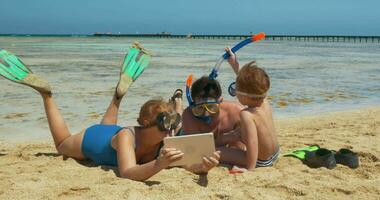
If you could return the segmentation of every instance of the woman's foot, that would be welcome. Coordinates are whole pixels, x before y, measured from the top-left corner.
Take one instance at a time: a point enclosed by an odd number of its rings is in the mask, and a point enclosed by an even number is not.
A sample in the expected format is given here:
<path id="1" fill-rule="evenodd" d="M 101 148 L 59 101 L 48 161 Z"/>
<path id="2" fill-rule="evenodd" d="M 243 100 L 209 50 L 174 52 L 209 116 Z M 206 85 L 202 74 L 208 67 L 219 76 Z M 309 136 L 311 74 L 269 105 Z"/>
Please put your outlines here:
<path id="1" fill-rule="evenodd" d="M 22 84 L 27 85 L 35 89 L 42 94 L 50 94 L 51 96 L 51 88 L 48 82 L 32 72 L 18 57 L 12 54 L 5 50 L 0 49 L 0 75 L 14 82 Z"/>
<path id="2" fill-rule="evenodd" d="M 129 50 L 124 59 L 123 65 L 121 66 L 119 82 L 116 88 L 116 97 L 117 99 L 121 99 L 126 93 L 128 89 L 132 84 L 143 72 L 148 65 L 149 63 L 150 58 L 150 54 L 137 42 L 135 42 Z"/>
<path id="3" fill-rule="evenodd" d="M 21 83 L 29 86 L 33 88 L 39 92 L 39 93 L 44 94 L 51 96 L 52 94 L 51 88 L 48 82 L 35 74 L 28 74 L 25 78 Z"/>
<path id="4" fill-rule="evenodd" d="M 133 79 L 125 74 L 121 74 L 119 80 L 118 85 L 117 83 L 115 94 L 117 99 L 121 99 L 126 93 L 128 89 L 132 84 L 133 83 Z"/>
<path id="5" fill-rule="evenodd" d="M 180 114 L 182 115 L 183 111 L 183 105 L 182 101 L 183 97 L 183 91 L 180 89 L 176 89 L 172 96 L 169 100 L 169 102 L 171 102 L 174 106 L 175 111 Z"/>

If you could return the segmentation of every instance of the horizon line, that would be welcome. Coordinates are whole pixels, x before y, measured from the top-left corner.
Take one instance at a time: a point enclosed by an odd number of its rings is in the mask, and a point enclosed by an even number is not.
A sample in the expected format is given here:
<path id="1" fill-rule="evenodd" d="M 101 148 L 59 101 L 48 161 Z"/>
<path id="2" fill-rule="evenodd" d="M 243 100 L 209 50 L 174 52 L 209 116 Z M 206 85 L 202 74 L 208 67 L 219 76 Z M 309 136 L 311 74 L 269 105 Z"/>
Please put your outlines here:
<path id="1" fill-rule="evenodd" d="M 166 32 L 160 33 L 144 33 L 140 34 L 118 33 L 105 33 L 95 32 L 97 33 L 89 34 L 54 34 L 49 33 L 35 34 L 16 34 L 12 33 L 0 34 L 0 36 L 78 36 L 101 37 L 132 37 L 137 36 L 135 37 L 142 36 L 163 36 L 172 37 L 203 36 L 218 37 L 222 36 L 229 37 L 249 37 L 253 35 L 251 34 L 171 34 Z M 325 34 L 327 35 L 319 34 L 266 34 L 266 37 L 377 37 L 375 38 L 380 37 L 380 35 L 339 35 Z"/>

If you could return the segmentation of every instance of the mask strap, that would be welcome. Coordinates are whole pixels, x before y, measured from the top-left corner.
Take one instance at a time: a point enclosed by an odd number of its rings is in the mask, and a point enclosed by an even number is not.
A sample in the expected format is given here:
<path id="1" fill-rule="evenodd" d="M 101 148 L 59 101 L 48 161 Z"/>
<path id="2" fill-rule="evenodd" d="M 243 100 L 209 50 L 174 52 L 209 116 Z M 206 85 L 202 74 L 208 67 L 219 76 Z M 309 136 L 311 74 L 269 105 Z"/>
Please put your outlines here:
<path id="1" fill-rule="evenodd" d="M 209 126 L 211 124 L 212 120 L 213 119 L 209 116 L 195 116 L 196 118 L 208 124 Z"/>

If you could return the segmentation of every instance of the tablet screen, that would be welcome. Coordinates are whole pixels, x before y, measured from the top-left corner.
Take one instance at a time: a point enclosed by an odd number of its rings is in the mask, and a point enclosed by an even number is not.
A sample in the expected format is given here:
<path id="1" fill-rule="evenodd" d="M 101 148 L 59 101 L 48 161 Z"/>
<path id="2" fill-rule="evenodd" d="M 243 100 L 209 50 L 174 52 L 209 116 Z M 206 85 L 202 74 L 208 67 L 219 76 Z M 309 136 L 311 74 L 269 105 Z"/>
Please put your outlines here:
<path id="1" fill-rule="evenodd" d="M 164 147 L 169 147 L 174 148 L 183 152 L 184 153 L 183 157 L 179 160 L 170 164 L 170 166 L 179 166 L 197 164 L 202 163 L 202 157 L 205 156 L 207 157 L 212 156 L 215 151 L 215 145 L 214 140 L 213 133 L 203 133 L 201 134 L 197 134 L 164 138 Z"/>

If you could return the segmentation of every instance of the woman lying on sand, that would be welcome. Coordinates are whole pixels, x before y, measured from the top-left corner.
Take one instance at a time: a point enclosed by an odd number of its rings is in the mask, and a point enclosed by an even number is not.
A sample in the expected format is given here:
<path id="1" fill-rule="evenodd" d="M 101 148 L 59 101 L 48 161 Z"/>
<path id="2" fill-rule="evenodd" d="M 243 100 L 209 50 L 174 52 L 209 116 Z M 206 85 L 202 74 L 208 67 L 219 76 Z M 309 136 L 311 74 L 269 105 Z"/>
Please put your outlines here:
<path id="1" fill-rule="evenodd" d="M 144 70 L 148 64 L 150 56 L 138 43 L 135 43 L 126 56 L 120 74 L 120 78 L 113 97 L 109 106 L 100 124 L 94 125 L 76 134 L 71 134 L 53 98 L 53 94 L 49 85 L 46 81 L 34 74 L 15 56 L 0 48 L 0 74 L 5 77 L 13 81 L 30 86 L 39 92 L 43 100 L 45 111 L 56 148 L 59 154 L 79 160 L 89 159 L 100 165 L 109 165 L 118 167 L 120 177 L 141 181 L 146 180 L 182 157 L 183 153 L 173 148 L 160 148 L 164 137 L 171 136 L 174 130 L 178 130 L 181 119 L 179 112 L 181 112 L 182 100 L 178 95 L 171 104 L 159 99 L 146 101 L 141 108 L 139 116 L 137 120 L 140 126 L 128 127 L 121 127 L 117 125 L 118 112 L 121 100 L 126 93 L 128 89 Z M 196 173 L 206 172 L 218 165 L 219 153 L 216 151 L 212 157 L 203 157 L 203 164 L 184 167 L 190 171 Z"/>

